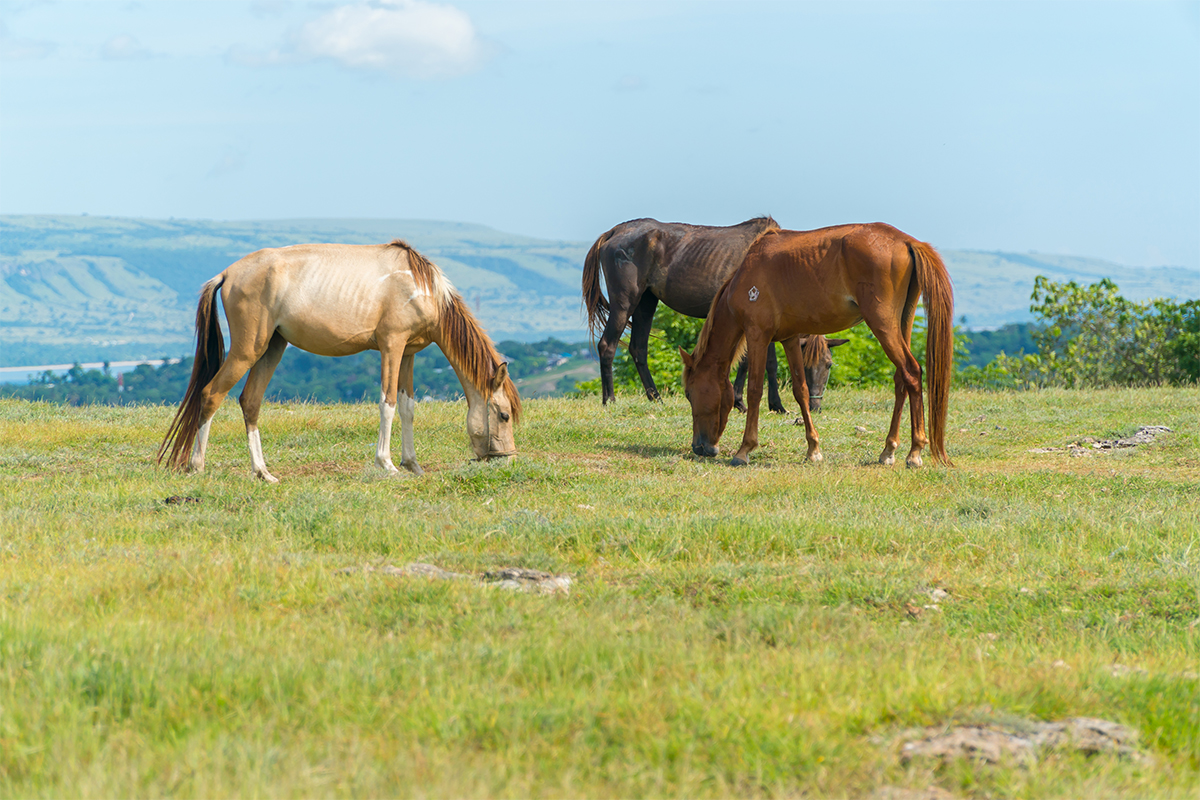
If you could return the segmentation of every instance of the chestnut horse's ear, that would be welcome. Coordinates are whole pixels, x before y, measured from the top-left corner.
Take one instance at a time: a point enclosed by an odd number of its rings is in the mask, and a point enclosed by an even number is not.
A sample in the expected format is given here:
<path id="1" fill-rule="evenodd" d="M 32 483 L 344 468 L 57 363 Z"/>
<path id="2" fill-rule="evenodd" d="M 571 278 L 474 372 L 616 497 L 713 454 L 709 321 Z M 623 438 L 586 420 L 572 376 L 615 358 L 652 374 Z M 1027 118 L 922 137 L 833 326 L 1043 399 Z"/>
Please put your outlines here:
<path id="1" fill-rule="evenodd" d="M 508 377 L 507 362 L 501 362 L 496 369 L 493 377 L 490 383 L 490 387 L 493 392 L 498 391 L 503 385 L 506 378 Z"/>
<path id="2" fill-rule="evenodd" d="M 679 348 L 680 355 L 683 363 L 689 370 L 693 368 L 694 363 L 691 355 L 681 346 Z"/>
<path id="3" fill-rule="evenodd" d="M 827 343 L 830 348 L 836 347 L 848 343 L 850 339 L 840 338 L 838 339 L 827 339 Z"/>

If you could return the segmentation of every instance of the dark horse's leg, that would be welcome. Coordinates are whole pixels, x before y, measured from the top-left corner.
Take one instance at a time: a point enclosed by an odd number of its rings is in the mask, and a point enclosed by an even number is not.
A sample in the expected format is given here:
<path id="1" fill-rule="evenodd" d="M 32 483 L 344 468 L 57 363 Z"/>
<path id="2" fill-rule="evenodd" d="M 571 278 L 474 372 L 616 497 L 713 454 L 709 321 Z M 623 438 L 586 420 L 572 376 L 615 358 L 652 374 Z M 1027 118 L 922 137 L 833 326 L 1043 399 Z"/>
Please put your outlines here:
<path id="1" fill-rule="evenodd" d="M 631 311 L 640 300 L 640 293 L 637 286 L 637 267 L 628 259 L 619 259 L 605 270 L 605 280 L 610 292 L 610 308 L 606 324 L 597 347 L 600 364 L 602 387 L 602 398 L 604 405 L 615 400 L 612 363 L 619 345 L 619 341 L 629 321 Z"/>
<path id="2" fill-rule="evenodd" d="M 778 413 L 786 413 L 786 409 L 783 405 L 779 391 L 777 372 L 778 368 L 777 356 L 773 342 L 767 354 L 766 372 L 768 379 L 768 404 L 770 411 Z M 746 413 L 746 407 L 743 397 L 743 388 L 745 384 L 747 373 L 747 359 L 744 355 L 738 366 L 734 384 L 735 398 L 734 407 L 741 411 Z"/>
<path id="3" fill-rule="evenodd" d="M 747 376 L 747 357 L 744 353 L 742 358 L 739 362 L 734 383 L 734 408 L 745 413 L 747 408 L 743 398 L 743 390 Z"/>
<path id="4" fill-rule="evenodd" d="M 783 406 L 779 391 L 777 354 L 775 344 L 769 343 L 766 368 L 768 392 L 768 406 L 770 411 L 777 413 L 786 413 L 787 409 Z"/>
<path id="5" fill-rule="evenodd" d="M 642 296 L 633 314 L 629 346 L 630 355 L 634 362 L 648 399 L 652 401 L 661 400 L 660 395 L 648 368 L 648 341 L 654 315 L 659 299 L 648 290 Z"/>

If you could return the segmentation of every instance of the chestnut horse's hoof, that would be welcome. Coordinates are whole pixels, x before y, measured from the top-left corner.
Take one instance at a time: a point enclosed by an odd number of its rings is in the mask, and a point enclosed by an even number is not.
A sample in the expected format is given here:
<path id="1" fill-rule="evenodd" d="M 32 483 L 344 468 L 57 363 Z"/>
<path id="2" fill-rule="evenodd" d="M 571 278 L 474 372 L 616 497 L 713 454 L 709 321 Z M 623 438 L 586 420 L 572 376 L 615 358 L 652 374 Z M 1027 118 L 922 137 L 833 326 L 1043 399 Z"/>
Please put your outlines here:
<path id="1" fill-rule="evenodd" d="M 737 467 L 747 466 L 749 462 L 745 460 L 736 456 L 730 460 L 730 466 Z"/>

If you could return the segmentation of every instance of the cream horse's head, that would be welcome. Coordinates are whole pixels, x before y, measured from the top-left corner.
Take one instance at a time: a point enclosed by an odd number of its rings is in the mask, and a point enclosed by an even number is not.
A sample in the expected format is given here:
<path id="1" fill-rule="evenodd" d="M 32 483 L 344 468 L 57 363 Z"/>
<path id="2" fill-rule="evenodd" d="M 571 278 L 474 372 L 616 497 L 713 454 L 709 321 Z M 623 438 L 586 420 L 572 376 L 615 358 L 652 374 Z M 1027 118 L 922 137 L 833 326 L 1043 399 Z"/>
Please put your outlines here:
<path id="1" fill-rule="evenodd" d="M 511 384 L 508 379 L 507 363 L 501 363 L 490 381 L 487 394 L 468 392 L 468 410 L 467 427 L 473 451 L 478 461 L 515 455 L 516 451 L 513 429 L 519 412 L 510 398 L 508 388 Z"/>

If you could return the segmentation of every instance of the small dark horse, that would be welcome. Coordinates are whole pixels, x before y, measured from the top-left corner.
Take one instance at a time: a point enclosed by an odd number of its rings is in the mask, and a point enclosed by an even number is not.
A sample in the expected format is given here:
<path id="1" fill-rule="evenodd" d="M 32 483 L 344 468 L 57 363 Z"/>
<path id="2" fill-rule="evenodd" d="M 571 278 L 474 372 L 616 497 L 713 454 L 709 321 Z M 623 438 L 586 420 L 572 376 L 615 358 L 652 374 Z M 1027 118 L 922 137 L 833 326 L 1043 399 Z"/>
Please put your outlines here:
<path id="1" fill-rule="evenodd" d="M 629 350 L 649 400 L 661 398 L 647 364 L 648 341 L 655 309 L 660 301 L 681 314 L 696 318 L 706 317 L 714 295 L 763 233 L 780 228 L 771 217 L 758 217 L 734 226 L 720 227 L 660 222 L 651 218 L 627 221 L 616 226 L 598 238 L 586 256 L 582 280 L 583 296 L 592 335 L 603 329 L 597 348 L 601 366 L 602 400 L 605 404 L 615 399 L 612 365 L 620 337 L 632 320 Z M 777 388 L 775 353 L 768 354 L 769 406 L 772 411 L 785 412 Z M 602 270 L 611 297 L 606 300 L 599 285 Z"/>
<path id="2" fill-rule="evenodd" d="M 934 248 L 890 226 L 876 223 L 838 226 L 811 231 L 773 231 L 762 235 L 715 297 L 692 355 L 680 349 L 684 364 L 683 382 L 693 415 L 693 453 L 714 457 L 733 405 L 733 390 L 728 377 L 731 364 L 745 352 L 749 363 L 748 411 L 742 444 L 731 463 L 744 465 L 758 444 L 758 413 L 766 352 L 774 341 L 781 341 L 794 375 L 804 366 L 799 340 L 806 334 L 844 330 L 864 319 L 895 366 L 895 401 L 889 432 L 879 461 L 894 464 L 902 410 L 908 399 L 911 417 L 911 448 L 905 461 L 911 468 L 922 465 L 921 452 L 928 444 L 936 461 L 950 465 L 944 442 L 953 351 L 953 293 L 949 274 Z M 927 320 L 926 361 L 929 398 L 929 437 L 925 432 L 921 366 L 909 348 L 916 306 L 923 295 Z M 811 418 L 805 381 L 793 381 L 793 392 L 804 418 L 810 461 L 822 459 Z"/>

